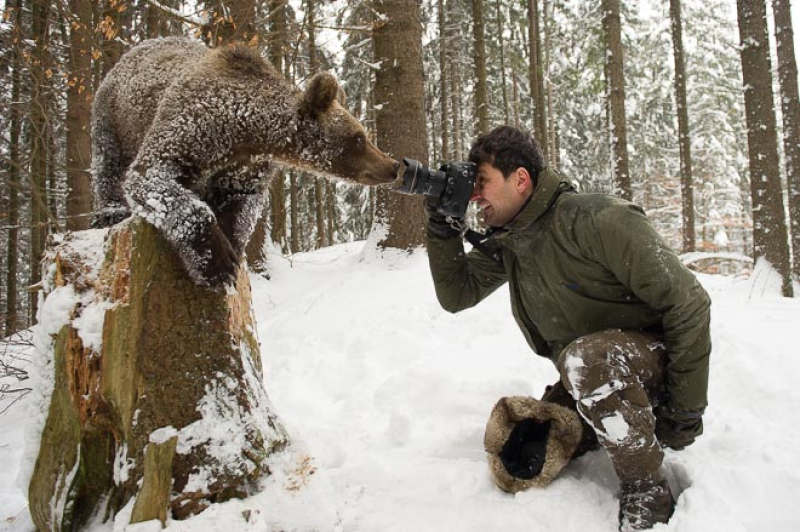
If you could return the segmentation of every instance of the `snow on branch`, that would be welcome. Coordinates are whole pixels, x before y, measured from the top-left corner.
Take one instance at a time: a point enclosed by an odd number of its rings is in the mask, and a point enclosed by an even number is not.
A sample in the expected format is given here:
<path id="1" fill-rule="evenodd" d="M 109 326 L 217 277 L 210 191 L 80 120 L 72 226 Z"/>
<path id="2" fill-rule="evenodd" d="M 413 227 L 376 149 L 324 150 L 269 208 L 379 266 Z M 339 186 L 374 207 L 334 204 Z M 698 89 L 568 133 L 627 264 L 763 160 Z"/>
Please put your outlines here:
<path id="1" fill-rule="evenodd" d="M 182 21 L 188 24 L 200 27 L 208 23 L 208 18 L 200 16 L 196 14 L 186 14 L 177 9 L 166 6 L 162 4 L 157 0 L 146 0 L 146 2 L 172 17 Z"/>

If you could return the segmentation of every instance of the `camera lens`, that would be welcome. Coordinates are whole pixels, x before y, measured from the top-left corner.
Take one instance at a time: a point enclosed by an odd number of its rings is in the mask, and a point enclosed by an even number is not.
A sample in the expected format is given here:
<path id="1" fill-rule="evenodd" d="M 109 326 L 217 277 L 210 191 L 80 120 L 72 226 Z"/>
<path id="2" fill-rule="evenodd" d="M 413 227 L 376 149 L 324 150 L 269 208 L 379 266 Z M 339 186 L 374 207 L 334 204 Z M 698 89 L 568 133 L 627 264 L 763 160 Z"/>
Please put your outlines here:
<path id="1" fill-rule="evenodd" d="M 418 194 L 439 197 L 445 189 L 445 176 L 443 172 L 432 172 L 429 168 L 418 161 L 408 158 L 404 158 L 403 162 L 406 166 L 403 175 L 403 185 L 397 189 L 398 192 L 409 194 Z"/>
<path id="2" fill-rule="evenodd" d="M 418 161 L 404 157 L 403 162 L 406 166 L 403 176 L 403 184 L 399 191 L 408 194 L 422 194 L 422 187 L 425 181 L 428 179 L 429 169 L 424 165 Z"/>
<path id="3" fill-rule="evenodd" d="M 443 165 L 439 171 L 433 171 L 418 161 L 408 158 L 403 158 L 403 162 L 406 166 L 403 175 L 403 184 L 395 190 L 400 193 L 412 195 L 419 194 L 439 198 L 438 212 L 445 215 L 460 218 L 464 217 L 474 186 L 476 175 L 476 167 L 474 163 L 464 162 L 452 163 Z"/>

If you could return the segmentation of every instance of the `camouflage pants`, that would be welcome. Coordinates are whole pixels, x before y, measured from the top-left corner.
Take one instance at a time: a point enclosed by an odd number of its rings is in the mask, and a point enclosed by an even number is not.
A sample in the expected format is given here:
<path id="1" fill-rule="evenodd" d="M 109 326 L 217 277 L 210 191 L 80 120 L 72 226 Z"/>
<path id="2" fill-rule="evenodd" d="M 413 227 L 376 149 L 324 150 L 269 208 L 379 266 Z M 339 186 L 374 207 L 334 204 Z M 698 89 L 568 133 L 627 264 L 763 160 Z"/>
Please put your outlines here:
<path id="1" fill-rule="evenodd" d="M 591 439 L 591 431 L 609 454 L 620 481 L 640 479 L 655 472 L 662 465 L 663 453 L 654 433 L 656 421 L 652 407 L 663 389 L 666 359 L 664 342 L 656 335 L 636 331 L 606 330 L 579 338 L 564 348 L 557 361 L 561 382 L 547 392 L 553 395 L 564 389 L 577 404 L 577 410 L 593 431 L 584 429 L 584 440 Z"/>

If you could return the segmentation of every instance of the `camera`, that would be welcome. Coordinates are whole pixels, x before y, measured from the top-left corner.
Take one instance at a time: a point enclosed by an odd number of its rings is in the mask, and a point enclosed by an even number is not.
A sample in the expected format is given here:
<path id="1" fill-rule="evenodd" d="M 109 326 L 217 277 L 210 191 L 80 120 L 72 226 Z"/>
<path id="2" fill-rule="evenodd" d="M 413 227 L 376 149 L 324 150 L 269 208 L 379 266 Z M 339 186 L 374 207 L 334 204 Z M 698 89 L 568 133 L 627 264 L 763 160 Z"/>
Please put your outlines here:
<path id="1" fill-rule="evenodd" d="M 403 176 L 403 185 L 395 190 L 405 194 L 419 194 L 439 198 L 437 210 L 440 214 L 454 218 L 464 218 L 470 198 L 472 195 L 477 175 L 477 166 L 470 162 L 455 162 L 442 165 L 438 171 L 433 171 L 418 161 L 404 157 L 403 162 L 406 166 Z"/>

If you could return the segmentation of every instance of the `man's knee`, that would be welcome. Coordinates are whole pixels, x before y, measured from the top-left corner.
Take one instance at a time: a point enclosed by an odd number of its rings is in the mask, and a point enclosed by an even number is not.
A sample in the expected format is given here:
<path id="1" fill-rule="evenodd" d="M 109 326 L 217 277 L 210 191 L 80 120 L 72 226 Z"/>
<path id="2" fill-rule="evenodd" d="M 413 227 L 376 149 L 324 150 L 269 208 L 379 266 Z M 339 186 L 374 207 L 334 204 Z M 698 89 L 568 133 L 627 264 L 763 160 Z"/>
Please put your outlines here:
<path id="1" fill-rule="evenodd" d="M 613 387 L 613 382 L 618 375 L 626 371 L 626 363 L 624 355 L 624 346 L 620 343 L 619 332 L 611 330 L 594 333 L 578 338 L 563 349 L 558 361 L 558 367 L 562 382 L 575 400 L 579 401 L 605 387 Z"/>

